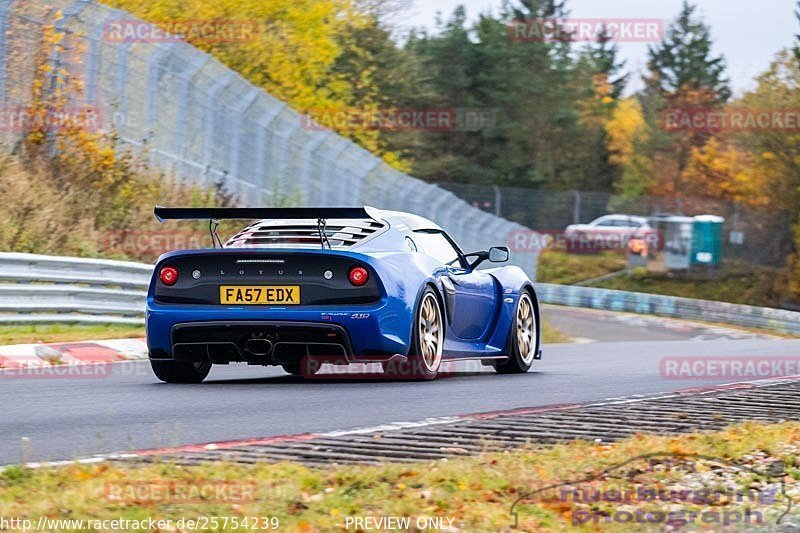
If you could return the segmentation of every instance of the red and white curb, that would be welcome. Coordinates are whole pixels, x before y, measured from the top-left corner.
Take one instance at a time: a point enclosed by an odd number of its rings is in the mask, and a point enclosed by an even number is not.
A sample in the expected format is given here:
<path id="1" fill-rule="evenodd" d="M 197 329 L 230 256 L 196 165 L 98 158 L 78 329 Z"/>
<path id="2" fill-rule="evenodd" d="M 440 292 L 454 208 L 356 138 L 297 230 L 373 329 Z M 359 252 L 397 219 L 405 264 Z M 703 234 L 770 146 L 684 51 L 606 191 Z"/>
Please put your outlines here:
<path id="1" fill-rule="evenodd" d="M 783 384 L 800 382 L 800 375 L 730 383 L 714 386 L 683 389 L 674 391 L 647 395 L 634 395 L 582 403 L 556 404 L 534 407 L 442 417 L 433 417 L 414 422 L 395 422 L 375 426 L 333 431 L 297 434 L 176 446 L 172 447 L 102 454 L 80 459 L 50 462 L 39 462 L 25 463 L 28 468 L 41 468 L 80 464 L 93 464 L 111 460 L 128 459 L 151 456 L 160 456 L 187 453 L 192 453 L 239 448 L 250 446 L 263 446 L 294 443 L 311 440 L 362 434 L 375 434 L 407 429 L 451 424 L 466 420 L 492 419 L 519 415 L 571 410 L 583 408 L 624 404 L 686 396 L 704 395 L 734 389 L 750 389 Z M 0 466 L 0 472 L 5 467 Z"/>
<path id="2" fill-rule="evenodd" d="M 39 368 L 58 365 L 68 365 L 72 366 L 103 363 L 113 363 L 126 361 L 147 359 L 148 353 L 145 338 L 136 339 L 120 339 L 41 344 L 23 344 L 4 346 L 0 346 L 0 372 L 7 369 L 17 370 L 31 368 Z"/>

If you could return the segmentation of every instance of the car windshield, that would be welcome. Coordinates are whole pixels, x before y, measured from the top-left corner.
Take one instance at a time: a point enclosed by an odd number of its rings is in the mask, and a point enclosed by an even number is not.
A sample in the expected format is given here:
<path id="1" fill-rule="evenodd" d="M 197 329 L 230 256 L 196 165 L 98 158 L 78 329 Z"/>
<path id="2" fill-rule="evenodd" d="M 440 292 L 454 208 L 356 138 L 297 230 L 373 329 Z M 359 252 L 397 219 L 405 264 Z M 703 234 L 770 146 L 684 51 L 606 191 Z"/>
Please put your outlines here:
<path id="1" fill-rule="evenodd" d="M 415 233 L 415 240 L 420 251 L 436 259 L 441 263 L 445 265 L 454 265 L 460 261 L 460 255 L 447 238 L 440 232 L 419 231 Z"/>

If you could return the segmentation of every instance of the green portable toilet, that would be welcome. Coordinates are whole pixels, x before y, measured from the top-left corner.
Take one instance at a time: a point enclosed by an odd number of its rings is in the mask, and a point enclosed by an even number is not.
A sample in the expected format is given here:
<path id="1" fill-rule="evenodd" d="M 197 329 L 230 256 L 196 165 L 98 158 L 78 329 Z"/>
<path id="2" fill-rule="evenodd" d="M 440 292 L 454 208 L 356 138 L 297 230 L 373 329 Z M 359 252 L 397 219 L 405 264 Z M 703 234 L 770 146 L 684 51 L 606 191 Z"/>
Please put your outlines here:
<path id="1" fill-rule="evenodd" d="M 722 252 L 723 225 L 725 218 L 713 215 L 700 215 L 693 217 L 694 221 L 692 231 L 691 262 L 692 266 L 719 266 L 721 261 Z"/>

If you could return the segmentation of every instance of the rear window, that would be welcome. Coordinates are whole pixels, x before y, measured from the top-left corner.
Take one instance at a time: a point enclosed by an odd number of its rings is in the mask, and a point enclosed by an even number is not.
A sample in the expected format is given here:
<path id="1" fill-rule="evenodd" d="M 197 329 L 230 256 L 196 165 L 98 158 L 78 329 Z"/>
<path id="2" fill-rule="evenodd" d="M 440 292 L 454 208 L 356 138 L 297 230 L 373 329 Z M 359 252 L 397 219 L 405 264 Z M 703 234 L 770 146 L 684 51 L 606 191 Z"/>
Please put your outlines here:
<path id="1" fill-rule="evenodd" d="M 320 229 L 317 224 L 316 220 L 293 220 L 289 221 L 273 220 L 262 220 L 245 228 L 225 242 L 225 248 L 246 248 L 253 247 L 276 248 L 319 248 L 321 244 Z M 324 229 L 325 245 L 330 244 L 330 248 L 349 248 L 377 233 L 385 227 L 383 223 L 373 220 L 332 219 L 327 222 Z"/>

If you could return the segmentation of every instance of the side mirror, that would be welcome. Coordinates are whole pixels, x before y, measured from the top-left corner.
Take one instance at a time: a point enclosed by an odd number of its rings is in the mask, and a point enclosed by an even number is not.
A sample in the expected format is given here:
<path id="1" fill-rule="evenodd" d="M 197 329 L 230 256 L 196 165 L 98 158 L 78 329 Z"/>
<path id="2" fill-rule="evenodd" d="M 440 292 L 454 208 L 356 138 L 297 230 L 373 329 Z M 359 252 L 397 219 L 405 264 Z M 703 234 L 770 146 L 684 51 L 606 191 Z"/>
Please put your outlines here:
<path id="1" fill-rule="evenodd" d="M 488 261 L 495 263 L 500 263 L 505 262 L 509 260 L 510 254 L 508 247 L 490 247 L 488 254 Z"/>

